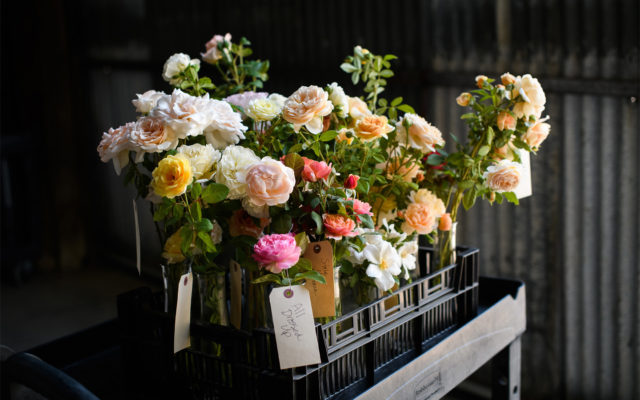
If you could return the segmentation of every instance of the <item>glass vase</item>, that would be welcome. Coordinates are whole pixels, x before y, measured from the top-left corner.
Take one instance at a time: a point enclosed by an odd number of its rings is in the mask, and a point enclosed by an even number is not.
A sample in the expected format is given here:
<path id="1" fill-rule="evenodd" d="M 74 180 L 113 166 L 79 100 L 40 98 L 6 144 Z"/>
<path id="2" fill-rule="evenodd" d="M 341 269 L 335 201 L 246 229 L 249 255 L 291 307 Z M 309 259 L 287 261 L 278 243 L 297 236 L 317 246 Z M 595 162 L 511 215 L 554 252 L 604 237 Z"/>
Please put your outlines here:
<path id="1" fill-rule="evenodd" d="M 196 272 L 195 276 L 197 287 L 198 303 L 198 317 L 200 320 L 219 325 L 229 326 L 229 317 L 227 307 L 226 284 L 225 277 L 225 273 L 209 271 L 207 272 Z"/>
<path id="2" fill-rule="evenodd" d="M 438 230 L 434 244 L 434 260 L 433 264 L 435 267 L 435 271 L 441 269 L 456 262 L 456 242 L 457 222 L 453 222 L 450 230 L 446 231 L 442 231 Z"/>
<path id="3" fill-rule="evenodd" d="M 273 323 L 272 322 L 268 295 L 269 291 L 266 284 L 252 284 L 251 282 L 259 276 L 258 271 L 251 271 L 245 274 L 246 281 L 245 281 L 247 297 L 246 306 L 246 326 L 248 330 L 259 328 L 267 328 L 272 327 Z"/>
<path id="4" fill-rule="evenodd" d="M 161 265 L 163 281 L 164 305 L 164 311 L 171 314 L 175 314 L 176 310 L 177 298 L 180 277 L 188 272 L 189 268 L 189 262 L 185 261 L 185 262 L 165 265 Z"/>

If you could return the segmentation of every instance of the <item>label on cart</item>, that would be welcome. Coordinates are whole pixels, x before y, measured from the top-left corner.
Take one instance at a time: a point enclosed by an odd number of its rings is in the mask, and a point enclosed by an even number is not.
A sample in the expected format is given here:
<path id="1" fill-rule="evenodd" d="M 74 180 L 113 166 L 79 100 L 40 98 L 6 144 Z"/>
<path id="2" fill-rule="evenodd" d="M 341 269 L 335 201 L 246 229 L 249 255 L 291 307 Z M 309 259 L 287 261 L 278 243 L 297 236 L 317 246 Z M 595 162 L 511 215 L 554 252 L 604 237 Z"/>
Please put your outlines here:
<path id="1" fill-rule="evenodd" d="M 334 281 L 333 251 L 330 241 L 328 241 L 310 243 L 307 247 L 303 257 L 312 263 L 312 268 L 324 276 L 326 284 L 323 284 L 314 280 L 307 280 L 305 286 L 309 291 L 310 299 L 314 318 L 322 317 L 335 316 Z"/>
<path id="2" fill-rule="evenodd" d="M 321 361 L 309 293 L 305 287 L 298 285 L 296 286 L 274 288 L 269 296 L 280 366 L 283 369 L 320 363 Z"/>
<path id="3" fill-rule="evenodd" d="M 231 299 L 230 310 L 230 321 L 232 325 L 238 329 L 241 329 L 242 313 L 242 275 L 243 273 L 240 264 L 233 260 L 230 261 L 230 295 Z"/>
<path id="4" fill-rule="evenodd" d="M 528 151 L 521 149 L 516 149 L 517 152 L 520 158 L 522 164 L 520 181 L 517 187 L 513 191 L 517 198 L 521 199 L 532 195 L 531 169 L 530 158 L 530 154 Z"/>
<path id="5" fill-rule="evenodd" d="M 190 347 L 190 323 L 193 280 L 191 271 L 190 272 L 181 276 L 179 284 L 176 311 L 174 341 L 174 354 L 186 348 Z"/>

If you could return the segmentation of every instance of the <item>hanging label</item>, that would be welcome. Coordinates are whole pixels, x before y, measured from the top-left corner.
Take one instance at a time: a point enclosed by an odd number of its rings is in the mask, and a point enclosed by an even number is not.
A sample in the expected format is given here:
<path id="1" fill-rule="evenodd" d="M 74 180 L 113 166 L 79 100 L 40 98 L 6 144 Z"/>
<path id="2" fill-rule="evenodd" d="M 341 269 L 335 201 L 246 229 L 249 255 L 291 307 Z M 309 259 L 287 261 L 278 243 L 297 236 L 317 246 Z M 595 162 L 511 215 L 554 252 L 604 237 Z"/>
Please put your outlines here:
<path id="1" fill-rule="evenodd" d="M 133 198 L 133 208 L 134 218 L 135 232 L 136 254 L 136 265 L 140 276 L 141 274 L 141 249 L 140 236 L 139 219 L 136 200 Z"/>
<path id="2" fill-rule="evenodd" d="M 240 329 L 242 321 L 242 275 L 243 273 L 240 264 L 233 260 L 230 261 L 230 295 L 231 299 L 230 310 L 230 322 L 235 328 Z"/>
<path id="3" fill-rule="evenodd" d="M 270 301 L 279 360 L 281 369 L 321 363 L 318 343 L 308 290 L 303 286 L 298 286 L 274 288 L 269 297 Z"/>
<path id="4" fill-rule="evenodd" d="M 182 275 L 179 282 L 175 321 L 174 344 L 174 354 L 186 348 L 190 347 L 190 327 L 191 305 L 193 281 L 192 274 L 193 273 L 189 272 L 186 274 Z"/>
<path id="5" fill-rule="evenodd" d="M 384 303 L 385 309 L 388 310 L 394 307 L 399 305 L 399 296 L 400 295 L 396 294 L 384 301 Z M 398 284 L 394 284 L 394 285 L 391 289 L 392 293 L 398 290 Z M 388 292 L 383 292 L 382 294 L 384 297 L 387 293 Z"/>
<path id="6" fill-rule="evenodd" d="M 311 261 L 313 269 L 323 275 L 326 281 L 326 285 L 314 280 L 307 280 L 305 286 L 309 291 L 310 299 L 314 318 L 322 317 L 335 316 L 335 302 L 334 298 L 335 288 L 333 283 L 334 281 L 333 251 L 330 241 L 323 241 L 321 242 L 309 243 L 303 257 Z"/>
<path id="7" fill-rule="evenodd" d="M 521 149 L 517 149 L 518 154 L 520 158 L 522 166 L 521 169 L 521 177 L 519 185 L 513 191 L 517 198 L 521 199 L 532 195 L 531 168 L 530 158 L 530 154 L 528 151 Z"/>

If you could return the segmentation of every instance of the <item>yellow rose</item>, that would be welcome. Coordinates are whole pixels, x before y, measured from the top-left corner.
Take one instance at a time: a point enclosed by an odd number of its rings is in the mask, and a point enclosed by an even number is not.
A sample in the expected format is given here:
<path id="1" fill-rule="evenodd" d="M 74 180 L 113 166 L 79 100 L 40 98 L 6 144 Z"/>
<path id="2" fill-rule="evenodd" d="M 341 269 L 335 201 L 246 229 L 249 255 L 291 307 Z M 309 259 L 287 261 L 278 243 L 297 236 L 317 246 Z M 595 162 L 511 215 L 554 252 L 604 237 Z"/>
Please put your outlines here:
<path id="1" fill-rule="evenodd" d="M 245 114 L 255 121 L 270 121 L 274 119 L 280 112 L 280 108 L 276 104 L 276 103 L 268 99 L 256 99 L 251 101 L 245 110 Z"/>
<path id="2" fill-rule="evenodd" d="M 363 141 L 369 141 L 377 139 L 381 137 L 386 137 L 387 133 L 392 132 L 393 127 L 387 123 L 388 121 L 386 117 L 374 115 L 368 115 L 357 121 L 355 128 L 355 134 Z"/>
<path id="3" fill-rule="evenodd" d="M 185 258 L 181 251 L 181 238 L 180 234 L 181 228 L 168 238 L 165 243 L 163 252 L 162 257 L 166 259 L 169 264 L 181 262 L 185 260 Z"/>
<path id="4" fill-rule="evenodd" d="M 175 197 L 184 193 L 187 187 L 192 182 L 192 168 L 189 160 L 184 154 L 170 155 L 161 160 L 152 173 L 153 178 L 151 184 L 154 191 L 157 195 L 169 198 Z"/>

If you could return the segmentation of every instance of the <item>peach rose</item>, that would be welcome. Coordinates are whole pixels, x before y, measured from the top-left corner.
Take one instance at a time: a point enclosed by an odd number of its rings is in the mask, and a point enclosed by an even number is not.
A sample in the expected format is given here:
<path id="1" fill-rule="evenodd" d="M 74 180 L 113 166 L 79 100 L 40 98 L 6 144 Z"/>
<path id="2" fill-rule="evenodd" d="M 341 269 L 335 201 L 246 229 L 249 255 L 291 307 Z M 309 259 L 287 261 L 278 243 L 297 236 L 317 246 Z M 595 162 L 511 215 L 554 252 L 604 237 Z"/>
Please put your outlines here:
<path id="1" fill-rule="evenodd" d="M 294 171 L 280 162 L 269 157 L 264 157 L 260 162 L 254 165 L 248 170 L 246 175 L 247 195 L 253 204 L 258 206 L 267 205 L 272 206 L 284 203 L 288 200 L 291 193 L 295 185 L 295 178 Z"/>
<path id="2" fill-rule="evenodd" d="M 497 126 L 500 131 L 502 131 L 506 129 L 509 130 L 515 130 L 517 124 L 517 120 L 509 113 L 505 111 L 502 112 L 497 115 Z"/>
<path id="3" fill-rule="evenodd" d="M 429 204 L 423 203 L 411 203 L 403 214 L 406 221 L 402 225 L 403 232 L 410 234 L 416 231 L 420 234 L 427 234 L 433 231 L 438 226 L 437 219 L 438 217 L 435 211 Z"/>
<path id="4" fill-rule="evenodd" d="M 282 110 L 283 118 L 288 122 L 292 123 L 296 134 L 303 125 L 307 130 L 313 134 L 321 133 L 323 128 L 323 117 L 330 114 L 333 109 L 333 105 L 328 99 L 328 93 L 321 88 L 316 86 L 302 86 L 287 99 Z"/>
<path id="5" fill-rule="evenodd" d="M 129 151 L 131 147 L 130 137 L 130 133 L 136 123 L 130 122 L 125 125 L 117 128 L 116 129 L 110 128 L 108 132 L 103 133 L 102 139 L 97 148 L 101 161 L 106 163 L 110 160 L 113 160 L 114 169 L 119 176 L 121 171 L 129 162 Z"/>
<path id="6" fill-rule="evenodd" d="M 357 234 L 354 230 L 356 226 L 355 221 L 350 218 L 349 217 L 337 214 L 323 214 L 323 222 L 325 229 L 325 237 L 340 240 L 344 237 L 353 237 Z"/>
<path id="7" fill-rule="evenodd" d="M 355 134 L 364 142 L 365 142 L 377 139 L 381 137 L 386 137 L 387 133 L 391 132 L 393 128 L 388 122 L 387 118 L 383 116 L 372 115 L 368 115 L 357 121 L 355 128 Z"/>
<path id="8" fill-rule="evenodd" d="M 464 92 L 460 94 L 456 99 L 457 104 L 464 107 L 468 105 L 471 99 L 471 94 L 467 92 Z"/>
<path id="9" fill-rule="evenodd" d="M 521 172 L 521 164 L 507 160 L 503 160 L 495 165 L 489 166 L 483 175 L 487 186 L 493 191 L 500 193 L 503 192 L 511 192 L 517 187 L 520 182 Z"/>
<path id="10" fill-rule="evenodd" d="M 396 125 L 398 142 L 402 145 L 415 148 L 420 150 L 424 153 L 435 152 L 435 148 L 444 146 L 445 142 L 439 129 L 429 123 L 423 118 L 415 114 L 406 114 Z M 409 122 L 409 128 L 408 133 L 405 128 L 404 121 Z"/>
<path id="11" fill-rule="evenodd" d="M 515 104 L 513 108 L 513 111 L 517 118 L 526 118 L 533 116 L 537 119 L 539 119 L 545 107 L 546 97 L 544 92 L 538 80 L 527 74 L 521 77 L 517 77 L 514 85 L 513 98 L 519 95 L 521 101 Z"/>
<path id="12" fill-rule="evenodd" d="M 516 77 L 508 72 L 501 75 L 501 82 L 505 85 L 514 84 L 516 81 Z"/>
<path id="13" fill-rule="evenodd" d="M 528 129 L 523 139 L 530 147 L 537 150 L 541 143 L 546 139 L 550 132 L 550 125 L 545 122 L 548 118 L 545 118 L 536 123 Z"/>
<path id="14" fill-rule="evenodd" d="M 393 179 L 394 174 L 402 177 L 403 181 L 410 182 L 414 180 L 418 175 L 421 171 L 420 169 L 420 165 L 415 163 L 410 164 L 406 163 L 404 164 L 400 164 L 400 160 L 396 158 L 393 158 L 386 163 L 387 164 L 382 163 L 375 166 L 385 171 L 388 179 Z"/>
<path id="15" fill-rule="evenodd" d="M 145 153 L 157 153 L 177 148 L 178 138 L 174 135 L 174 131 L 170 129 L 164 124 L 164 120 L 160 117 L 141 117 L 132 128 L 130 135 L 130 140 L 137 153 L 135 161 L 138 163 L 142 161 Z"/>
<path id="16" fill-rule="evenodd" d="M 358 120 L 364 117 L 372 114 L 367 105 L 364 101 L 359 98 L 355 97 L 349 97 L 349 114 L 354 120 Z"/>
<path id="17" fill-rule="evenodd" d="M 193 176 L 190 161 L 184 154 L 179 153 L 175 155 L 169 155 L 160 161 L 158 165 L 153 171 L 151 185 L 154 191 L 157 195 L 169 198 L 173 198 L 184 193 L 187 187 L 192 181 Z"/>

